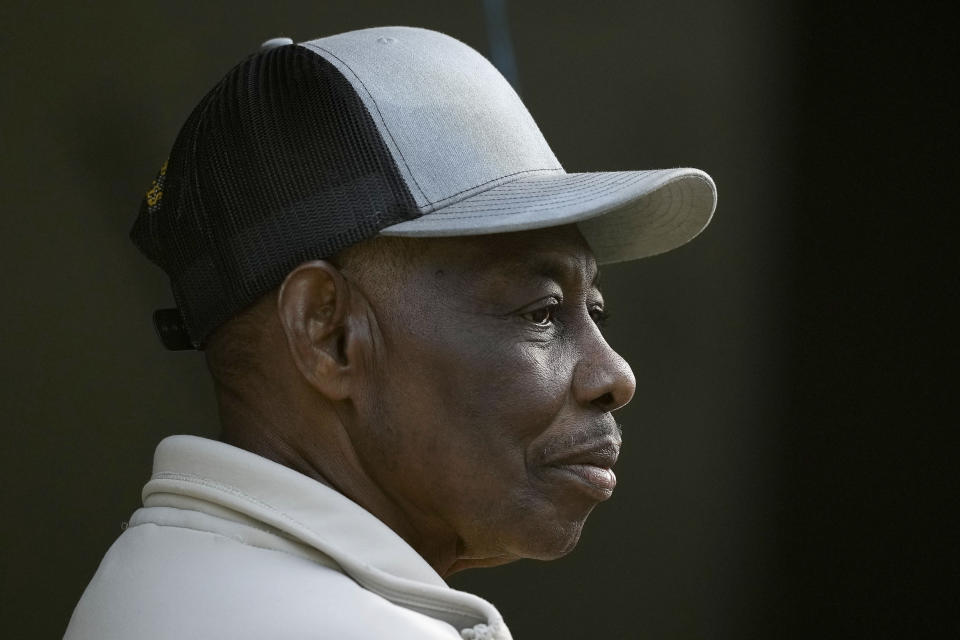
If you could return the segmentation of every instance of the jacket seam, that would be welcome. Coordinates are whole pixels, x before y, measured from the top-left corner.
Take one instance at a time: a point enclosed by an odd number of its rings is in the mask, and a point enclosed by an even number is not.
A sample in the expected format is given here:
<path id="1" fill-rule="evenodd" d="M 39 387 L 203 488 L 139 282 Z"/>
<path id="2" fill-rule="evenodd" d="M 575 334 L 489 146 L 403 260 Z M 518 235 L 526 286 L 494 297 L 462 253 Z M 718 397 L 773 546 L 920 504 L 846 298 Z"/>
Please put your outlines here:
<path id="1" fill-rule="evenodd" d="M 163 524 L 155 522 L 142 522 L 129 527 L 128 525 L 127 530 L 131 530 L 146 525 L 151 525 L 159 527 L 165 527 L 188 530 L 232 541 L 242 545 L 254 548 L 282 553 L 291 557 L 309 561 L 319 566 L 326 567 L 343 575 L 347 575 L 341 568 L 339 570 L 324 564 L 294 553 L 280 549 L 256 544 L 228 535 L 185 525 L 175 524 Z M 334 562 L 339 568 L 340 564 Z"/>

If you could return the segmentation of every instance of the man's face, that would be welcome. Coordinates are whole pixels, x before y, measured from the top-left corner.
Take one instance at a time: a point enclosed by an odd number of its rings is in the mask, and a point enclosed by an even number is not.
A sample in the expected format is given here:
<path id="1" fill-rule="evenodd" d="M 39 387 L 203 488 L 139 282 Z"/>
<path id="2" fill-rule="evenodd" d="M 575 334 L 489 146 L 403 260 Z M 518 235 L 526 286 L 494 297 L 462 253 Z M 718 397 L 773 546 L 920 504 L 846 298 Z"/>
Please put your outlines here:
<path id="1" fill-rule="evenodd" d="M 603 299 L 596 285 L 596 263 L 575 226 L 536 231 L 424 241 L 424 254 L 394 288 L 378 287 L 366 294 L 374 310 L 376 343 L 369 369 L 373 384 L 357 410 L 368 429 L 355 443 L 365 469 L 426 537 L 455 533 L 460 557 L 495 558 L 494 563 L 522 557 L 555 558 L 573 549 L 589 511 L 611 495 L 615 479 L 610 470 L 620 448 L 620 432 L 610 412 L 629 402 L 636 384 L 629 366 L 606 344 L 597 323 L 603 316 Z"/>

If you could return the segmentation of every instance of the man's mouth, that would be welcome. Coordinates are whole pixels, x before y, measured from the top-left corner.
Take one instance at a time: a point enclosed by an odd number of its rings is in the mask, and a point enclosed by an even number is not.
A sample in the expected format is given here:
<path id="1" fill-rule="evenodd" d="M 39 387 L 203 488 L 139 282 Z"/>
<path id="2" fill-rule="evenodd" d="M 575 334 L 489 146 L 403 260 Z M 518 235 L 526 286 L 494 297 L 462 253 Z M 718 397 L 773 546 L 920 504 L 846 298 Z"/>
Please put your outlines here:
<path id="1" fill-rule="evenodd" d="M 620 442 L 611 438 L 598 442 L 593 442 L 572 452 L 567 452 L 560 456 L 549 460 L 545 466 L 546 473 L 577 484 L 583 490 L 599 500 L 606 500 L 612 495 L 617 480 L 612 468 L 616 462 L 620 447 Z"/>

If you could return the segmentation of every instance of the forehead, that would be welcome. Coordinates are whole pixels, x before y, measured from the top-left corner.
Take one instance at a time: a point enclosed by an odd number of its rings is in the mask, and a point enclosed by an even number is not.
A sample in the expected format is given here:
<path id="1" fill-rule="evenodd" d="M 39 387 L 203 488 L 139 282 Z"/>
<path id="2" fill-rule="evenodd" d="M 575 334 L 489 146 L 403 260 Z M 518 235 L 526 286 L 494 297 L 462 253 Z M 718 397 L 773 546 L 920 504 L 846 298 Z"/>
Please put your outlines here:
<path id="1" fill-rule="evenodd" d="M 592 282 L 596 279 L 597 267 L 594 255 L 574 224 L 561 227 L 491 235 L 436 239 L 432 241 L 423 266 L 429 269 L 447 270 L 472 278 L 513 278 L 523 276 L 537 276 L 558 281 L 573 280 Z"/>

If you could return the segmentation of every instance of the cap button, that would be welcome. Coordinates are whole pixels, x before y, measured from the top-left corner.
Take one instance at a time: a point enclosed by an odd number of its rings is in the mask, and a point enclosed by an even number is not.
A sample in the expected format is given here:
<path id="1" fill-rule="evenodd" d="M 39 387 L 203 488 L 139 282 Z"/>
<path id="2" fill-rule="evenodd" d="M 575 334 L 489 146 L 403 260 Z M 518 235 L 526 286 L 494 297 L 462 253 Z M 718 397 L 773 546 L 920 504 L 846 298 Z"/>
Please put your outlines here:
<path id="1" fill-rule="evenodd" d="M 267 51 L 279 47 L 287 45 L 294 44 L 294 42 L 291 38 L 285 37 L 277 37 L 264 41 L 260 46 L 260 51 Z"/>

